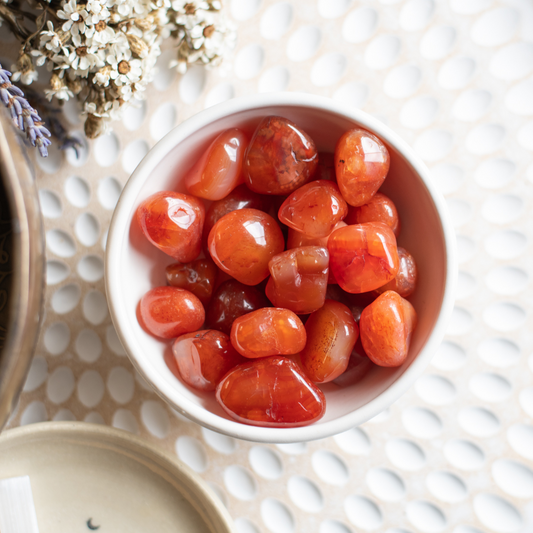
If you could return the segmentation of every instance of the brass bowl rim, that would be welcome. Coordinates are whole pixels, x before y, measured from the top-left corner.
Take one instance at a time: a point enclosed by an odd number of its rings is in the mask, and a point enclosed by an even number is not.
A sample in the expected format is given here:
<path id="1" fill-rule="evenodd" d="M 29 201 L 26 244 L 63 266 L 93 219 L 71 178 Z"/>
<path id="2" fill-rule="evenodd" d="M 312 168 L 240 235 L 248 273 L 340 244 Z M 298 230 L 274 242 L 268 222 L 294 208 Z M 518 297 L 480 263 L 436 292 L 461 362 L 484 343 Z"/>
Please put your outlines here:
<path id="1" fill-rule="evenodd" d="M 10 121 L 3 109 L 0 113 L 0 177 L 8 199 L 13 235 L 12 251 L 13 255 L 9 303 L 9 318 L 4 346 L 0 351 L 0 431 L 6 423 L 15 408 L 31 364 L 39 332 L 42 314 L 44 285 L 44 240 L 42 220 L 36 188 L 28 159 Z"/>

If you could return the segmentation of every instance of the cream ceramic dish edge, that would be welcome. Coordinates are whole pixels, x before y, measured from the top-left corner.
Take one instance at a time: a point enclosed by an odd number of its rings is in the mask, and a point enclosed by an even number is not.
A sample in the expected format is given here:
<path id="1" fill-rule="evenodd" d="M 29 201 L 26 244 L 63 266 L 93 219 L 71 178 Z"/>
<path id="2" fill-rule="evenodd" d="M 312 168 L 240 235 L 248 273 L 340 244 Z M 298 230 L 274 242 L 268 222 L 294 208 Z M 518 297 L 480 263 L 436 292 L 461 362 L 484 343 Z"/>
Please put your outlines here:
<path id="1" fill-rule="evenodd" d="M 435 352 L 444 334 L 447 322 L 453 308 L 456 277 L 455 236 L 447 215 L 447 208 L 443 198 L 431 182 L 427 168 L 409 146 L 385 125 L 367 114 L 356 109 L 346 109 L 326 97 L 294 93 L 272 93 L 238 98 L 207 109 L 185 121 L 165 136 L 146 156 L 133 173 L 123 191 L 115 210 L 109 232 L 106 251 L 106 288 L 111 316 L 120 339 L 134 366 L 159 395 L 180 413 L 207 428 L 233 437 L 259 442 L 288 443 L 324 438 L 352 428 L 372 418 L 393 403 L 415 380 L 422 372 Z M 399 370 L 378 369 L 391 382 L 374 397 L 351 411 L 331 420 L 324 419 L 312 425 L 298 428 L 266 428 L 238 423 L 226 417 L 221 408 L 218 414 L 207 409 L 205 396 L 197 395 L 187 390 L 175 377 L 162 376 L 171 372 L 156 368 L 153 352 L 147 353 L 140 347 L 139 337 L 147 333 L 139 333 L 140 327 L 136 322 L 135 313 L 125 302 L 127 291 L 124 286 L 124 276 L 128 265 L 124 263 L 131 251 L 130 235 L 132 218 L 140 201 L 139 197 L 149 177 L 180 144 L 184 145 L 181 151 L 186 151 L 187 140 L 203 131 L 204 141 L 210 136 L 204 132 L 214 123 L 247 112 L 261 116 L 272 113 L 272 108 L 285 109 L 285 115 L 306 111 L 311 115 L 323 114 L 342 122 L 351 122 L 353 128 L 359 126 L 376 133 L 392 150 L 398 166 L 411 171 L 419 182 L 421 200 L 431 199 L 432 205 L 427 209 L 434 211 L 440 225 L 435 228 L 443 245 L 442 283 L 442 302 L 436 313 L 436 320 L 421 343 L 419 352 Z M 341 394 L 338 403 L 346 400 Z M 171 181 L 168 169 L 166 181 Z M 161 253 L 154 249 L 150 255 Z M 146 272 L 146 281 L 151 274 Z"/>
<path id="2" fill-rule="evenodd" d="M 201 477 L 171 455 L 151 445 L 143 439 L 128 432 L 106 426 L 81 422 L 44 422 L 7 430 L 0 437 L 0 448 L 3 452 L 2 459 L 10 464 L 8 470 L 17 469 L 18 462 L 9 456 L 9 448 L 16 445 L 29 446 L 34 442 L 38 442 L 41 456 L 47 453 L 46 443 L 52 441 L 64 446 L 79 443 L 80 446 L 102 449 L 105 453 L 116 451 L 131 461 L 138 463 L 171 484 L 188 502 L 211 533 L 234 533 L 233 522 L 226 508 Z M 25 457 L 19 475 L 31 473 L 31 460 L 27 465 Z M 51 485 L 54 480 L 50 479 L 45 481 Z M 144 487 L 140 486 L 136 490 L 142 491 Z M 42 461 L 42 457 L 37 459 L 37 464 Z"/>

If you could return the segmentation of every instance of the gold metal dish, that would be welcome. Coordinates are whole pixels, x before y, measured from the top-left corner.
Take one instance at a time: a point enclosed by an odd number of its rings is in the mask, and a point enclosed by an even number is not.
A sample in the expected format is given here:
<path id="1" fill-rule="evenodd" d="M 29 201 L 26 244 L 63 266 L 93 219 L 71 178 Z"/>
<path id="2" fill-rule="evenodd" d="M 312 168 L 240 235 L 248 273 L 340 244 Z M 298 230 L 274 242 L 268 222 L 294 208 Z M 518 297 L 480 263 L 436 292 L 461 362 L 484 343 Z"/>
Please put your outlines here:
<path id="1" fill-rule="evenodd" d="M 45 264 L 43 227 L 36 188 L 25 150 L 16 134 L 8 116 L 2 108 L 0 112 L 0 430 L 3 428 L 16 405 L 30 366 L 38 336 L 42 312 Z"/>

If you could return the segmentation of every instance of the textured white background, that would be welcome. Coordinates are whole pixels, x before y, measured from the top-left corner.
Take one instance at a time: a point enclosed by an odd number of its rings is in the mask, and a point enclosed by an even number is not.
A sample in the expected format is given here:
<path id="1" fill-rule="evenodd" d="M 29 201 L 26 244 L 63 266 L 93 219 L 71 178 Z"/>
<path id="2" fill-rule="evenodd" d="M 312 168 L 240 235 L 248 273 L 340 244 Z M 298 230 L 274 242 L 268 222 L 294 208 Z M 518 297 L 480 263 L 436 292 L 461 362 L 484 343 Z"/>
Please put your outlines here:
<path id="1" fill-rule="evenodd" d="M 533 1 L 527 0 L 295 0 L 289 1 L 233 0 L 227 7 L 238 28 L 238 47 L 223 69 L 210 73 L 194 68 L 182 78 L 166 69 L 172 51 L 162 53 L 159 72 L 142 107 L 130 110 L 112 133 L 84 147 L 81 161 L 52 149 L 49 160 L 37 160 L 39 187 L 47 237 L 47 272 L 46 315 L 36 357 L 11 427 L 46 420 L 84 420 L 109 424 L 141 435 L 175 453 L 208 481 L 231 511 L 239 533 L 271 532 L 340 533 L 367 531 L 532 533 L 533 529 L 533 341 L 531 332 L 533 239 L 531 211 L 533 196 Z M 373 420 L 340 436 L 306 444 L 273 446 L 236 441 L 205 430 L 170 411 L 140 380 L 126 358 L 110 322 L 104 294 L 103 259 L 108 223 L 124 182 L 148 149 L 176 124 L 204 108 L 234 96 L 273 90 L 305 91 L 326 95 L 377 116 L 404 137 L 426 161 L 450 208 L 458 239 L 460 269 L 455 311 L 445 339 L 431 366 L 404 397 Z M 73 105 L 66 108 L 74 129 L 81 129 Z"/>

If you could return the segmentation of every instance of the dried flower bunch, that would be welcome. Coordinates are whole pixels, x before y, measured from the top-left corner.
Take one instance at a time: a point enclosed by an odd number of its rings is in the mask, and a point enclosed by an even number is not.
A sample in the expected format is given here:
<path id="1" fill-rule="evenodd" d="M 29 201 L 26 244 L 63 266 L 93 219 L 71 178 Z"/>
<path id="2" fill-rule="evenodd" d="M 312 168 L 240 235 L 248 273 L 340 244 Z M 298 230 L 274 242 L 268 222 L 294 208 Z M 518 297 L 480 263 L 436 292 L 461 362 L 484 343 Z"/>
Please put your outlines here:
<path id="1" fill-rule="evenodd" d="M 142 99 L 147 85 L 152 79 L 156 60 L 160 53 L 160 44 L 165 37 L 171 36 L 177 40 L 177 57 L 174 63 L 180 72 L 185 72 L 189 65 L 196 63 L 218 65 L 225 51 L 234 43 L 235 33 L 224 23 L 219 0 L 63 0 L 0 0 L 0 20 L 7 22 L 22 44 L 19 58 L 13 69 L 13 80 L 30 85 L 38 76 L 36 68 L 45 65 L 51 73 L 49 85 L 45 92 L 48 99 L 66 100 L 76 96 L 81 103 L 83 112 L 86 116 L 85 134 L 92 139 L 104 132 L 107 121 L 118 118 L 123 105 L 135 99 Z"/>
<path id="2" fill-rule="evenodd" d="M 26 137 L 33 146 L 37 147 L 41 156 L 45 158 L 48 154 L 47 147 L 52 143 L 48 138 L 51 134 L 45 126 L 36 110 L 30 106 L 28 102 L 24 97 L 24 93 L 10 82 L 11 73 L 0 66 L 0 98 L 6 107 L 10 110 L 12 119 L 16 127 L 26 133 Z"/>

